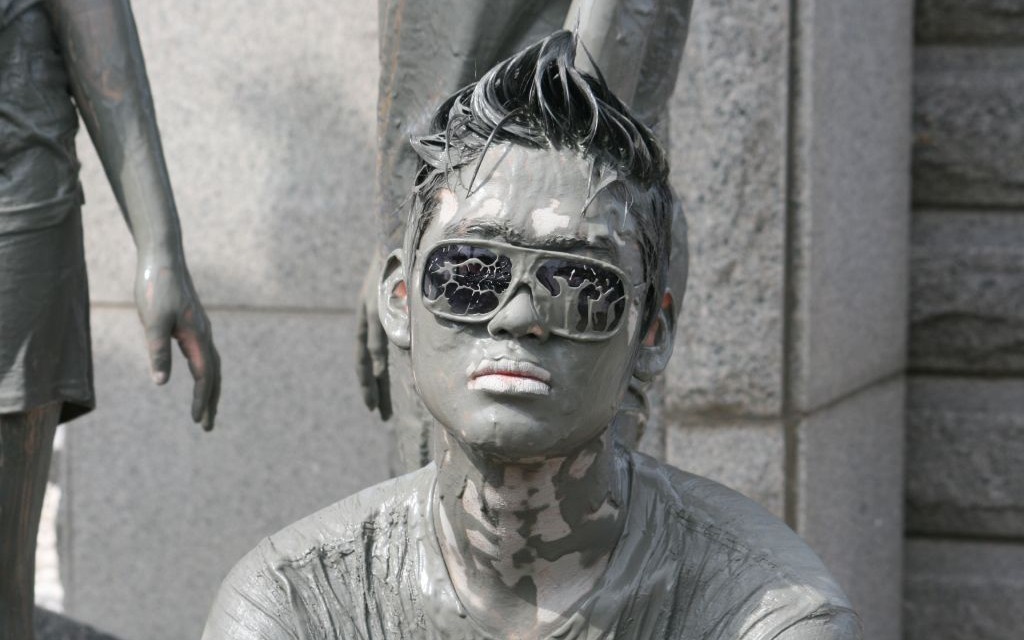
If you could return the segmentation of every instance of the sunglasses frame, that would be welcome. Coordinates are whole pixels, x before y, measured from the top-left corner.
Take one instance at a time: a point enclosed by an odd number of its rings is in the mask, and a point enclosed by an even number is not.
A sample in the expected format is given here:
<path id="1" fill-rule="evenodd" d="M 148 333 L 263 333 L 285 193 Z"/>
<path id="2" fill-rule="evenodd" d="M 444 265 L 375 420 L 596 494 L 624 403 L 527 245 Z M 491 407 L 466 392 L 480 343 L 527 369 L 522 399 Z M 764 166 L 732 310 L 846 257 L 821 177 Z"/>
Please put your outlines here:
<path id="1" fill-rule="evenodd" d="M 548 259 L 568 261 L 596 267 L 610 272 L 621 280 L 624 297 L 624 316 L 628 315 L 628 309 L 640 299 L 635 293 L 637 289 L 646 286 L 645 282 L 631 283 L 625 272 L 617 266 L 601 259 L 571 253 L 514 245 L 499 241 L 473 238 L 444 238 L 424 248 L 417 249 L 417 258 L 414 276 L 418 292 L 426 308 L 438 318 L 465 324 L 482 324 L 490 321 L 507 305 L 521 285 L 525 284 L 530 289 L 531 301 L 539 321 L 543 323 L 542 315 L 537 308 L 537 288 L 547 289 L 539 281 L 536 275 L 538 265 Z M 441 295 L 433 301 L 429 299 L 424 290 L 424 280 L 429 256 L 437 249 L 449 245 L 464 245 L 496 250 L 495 254 L 507 256 L 512 263 L 512 276 L 505 291 L 498 295 L 499 301 L 495 309 L 483 314 L 462 315 L 436 308 L 436 301 L 446 297 Z M 595 342 L 607 340 L 617 335 L 624 325 L 628 324 L 623 316 L 611 331 L 603 332 L 581 333 L 545 325 L 552 335 L 584 342 Z M 561 293 L 553 297 L 565 295 Z"/>

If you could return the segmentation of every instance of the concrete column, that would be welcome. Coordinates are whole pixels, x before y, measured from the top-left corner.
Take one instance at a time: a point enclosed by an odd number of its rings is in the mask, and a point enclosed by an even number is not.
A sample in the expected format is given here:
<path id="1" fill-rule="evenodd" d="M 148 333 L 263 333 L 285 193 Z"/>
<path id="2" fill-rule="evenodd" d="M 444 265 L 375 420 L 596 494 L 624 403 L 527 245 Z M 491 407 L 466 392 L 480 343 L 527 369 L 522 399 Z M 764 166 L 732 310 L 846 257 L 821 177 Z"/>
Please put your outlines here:
<path id="1" fill-rule="evenodd" d="M 680 350 L 671 366 L 666 412 L 668 461 L 720 480 L 757 499 L 787 519 L 823 557 L 862 615 L 867 637 L 894 640 L 900 637 L 904 388 L 909 205 L 912 2 L 791 0 L 748 3 L 721 0 L 698 3 L 673 113 L 673 169 L 690 218 L 693 279 L 681 322 Z"/>
<path id="2" fill-rule="evenodd" d="M 846 590 L 865 623 L 865 637 L 895 640 L 901 636 L 903 424 L 908 246 L 912 36 L 912 2 L 797 0 L 796 28 L 793 40 L 793 106 L 791 165 L 788 374 L 786 422 L 788 442 L 788 514 L 797 529 L 820 554 Z"/>

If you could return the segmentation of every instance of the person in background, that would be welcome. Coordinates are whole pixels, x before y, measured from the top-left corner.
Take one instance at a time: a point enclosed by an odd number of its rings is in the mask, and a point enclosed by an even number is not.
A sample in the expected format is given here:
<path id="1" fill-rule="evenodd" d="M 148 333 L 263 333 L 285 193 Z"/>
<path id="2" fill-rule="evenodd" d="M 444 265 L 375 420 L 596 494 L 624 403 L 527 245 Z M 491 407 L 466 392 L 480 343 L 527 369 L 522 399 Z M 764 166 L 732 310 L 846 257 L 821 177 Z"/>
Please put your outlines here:
<path id="1" fill-rule="evenodd" d="M 83 201 L 74 142 L 79 116 L 85 122 L 135 242 L 137 257 L 135 299 L 147 342 L 153 382 L 164 385 L 171 372 L 171 339 L 178 341 L 195 382 L 190 414 L 207 431 L 214 426 L 220 391 L 220 361 L 213 342 L 210 323 L 196 293 L 185 260 L 178 217 L 163 154 L 139 40 L 128 0 L 0 0 L 0 638 L 33 640 L 34 567 L 36 536 L 56 425 L 83 415 L 94 407 L 89 324 L 89 300 L 83 250 L 81 208 Z"/>

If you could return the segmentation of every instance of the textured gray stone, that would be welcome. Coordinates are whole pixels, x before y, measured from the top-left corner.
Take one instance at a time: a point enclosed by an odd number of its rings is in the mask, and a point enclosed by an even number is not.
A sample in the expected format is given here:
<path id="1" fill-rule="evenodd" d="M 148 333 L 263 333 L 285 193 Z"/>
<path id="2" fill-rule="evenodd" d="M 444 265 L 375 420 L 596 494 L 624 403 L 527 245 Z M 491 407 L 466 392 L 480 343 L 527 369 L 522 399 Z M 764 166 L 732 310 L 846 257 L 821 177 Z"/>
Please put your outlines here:
<path id="1" fill-rule="evenodd" d="M 800 3 L 800 29 L 796 54 L 800 66 L 795 101 L 795 115 L 792 296 L 795 304 L 792 320 L 792 397 L 796 410 L 808 412 L 903 368 L 905 361 L 909 187 L 907 177 L 910 144 L 912 3 L 908 1 L 833 2 L 820 1 Z"/>
<path id="2" fill-rule="evenodd" d="M 782 426 L 778 422 L 762 424 L 721 424 L 712 426 L 694 425 L 666 425 L 666 461 L 683 470 L 715 480 L 751 498 L 781 518 L 784 510 L 784 444 Z"/>
<path id="3" fill-rule="evenodd" d="M 992 379 L 919 377 L 912 378 L 908 390 L 907 463 L 907 529 L 913 533 L 1024 537 L 1024 473 L 1021 466 L 1024 459 L 1024 379 Z"/>
<path id="4" fill-rule="evenodd" d="M 997 373 L 1024 373 L 1024 272 L 1024 213 L 989 212 L 940 212 L 926 211 L 915 214 L 912 238 L 910 337 L 910 364 L 913 369 Z"/>
<path id="5" fill-rule="evenodd" d="M 62 561 L 66 609 L 71 616 L 126 638 L 170 639 L 199 637 L 210 602 L 227 570 L 261 538 L 302 516 L 387 477 L 387 430 L 361 405 L 352 370 L 353 316 L 345 314 L 290 314 L 267 312 L 224 312 L 211 315 L 224 365 L 224 393 L 215 431 L 206 434 L 189 421 L 190 379 L 180 357 L 168 388 L 155 388 L 149 381 L 142 337 L 133 309 L 94 309 L 93 320 L 99 410 L 68 426 L 67 439 L 64 531 L 71 532 Z"/>
<path id="6" fill-rule="evenodd" d="M 796 530 L 820 555 L 849 597 L 864 622 L 865 637 L 877 640 L 898 640 L 900 636 L 901 564 L 903 540 L 902 494 L 903 458 L 904 380 L 896 378 L 864 390 L 808 417 L 799 424 L 797 434 Z"/>
<path id="7" fill-rule="evenodd" d="M 675 95 L 671 105 L 673 183 L 683 199 L 690 226 L 690 280 L 677 335 L 677 350 L 668 370 L 667 412 L 671 415 L 699 413 L 724 413 L 735 416 L 778 416 L 781 403 L 783 283 L 785 216 L 785 169 L 788 19 L 788 1 L 773 0 L 751 3 L 728 0 L 711 0 L 694 3 L 692 26 Z"/>
<path id="8" fill-rule="evenodd" d="M 915 57 L 915 86 L 913 166 L 914 202 L 922 206 L 951 205 L 1024 206 L 1024 155 L 1020 151 L 1024 146 L 1024 48 L 952 47 L 919 47 Z"/>
<path id="9" fill-rule="evenodd" d="M 906 567 L 905 640 L 1019 640 L 1024 621 L 1024 545 L 922 540 L 911 540 L 907 546 Z"/>
<path id="10" fill-rule="evenodd" d="M 945 42 L 991 44 L 995 43 L 1006 44 L 1024 42 L 1024 0 L 916 0 L 916 25 L 915 36 L 920 43 Z"/>
<path id="11" fill-rule="evenodd" d="M 281 0 L 270 2 L 179 0 L 149 0 L 133 4 L 142 40 L 193 278 L 205 304 L 352 309 L 375 237 L 374 211 L 376 98 L 378 72 L 376 2 L 305 1 L 300 6 Z M 84 169 L 86 234 L 93 300 L 130 302 L 135 268 L 133 246 L 85 133 L 78 138 Z"/>

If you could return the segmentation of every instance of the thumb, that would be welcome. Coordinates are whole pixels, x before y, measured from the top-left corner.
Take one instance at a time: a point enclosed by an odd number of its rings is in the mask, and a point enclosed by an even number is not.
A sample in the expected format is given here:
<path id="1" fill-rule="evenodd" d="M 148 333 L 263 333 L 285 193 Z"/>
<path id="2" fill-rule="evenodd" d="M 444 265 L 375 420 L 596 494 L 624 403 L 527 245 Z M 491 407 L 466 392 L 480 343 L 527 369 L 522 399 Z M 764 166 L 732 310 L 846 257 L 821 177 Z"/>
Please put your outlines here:
<path id="1" fill-rule="evenodd" d="M 156 385 L 163 385 L 170 379 L 172 358 L 171 353 L 170 327 L 163 327 L 164 323 L 157 323 L 153 326 L 148 327 L 146 333 L 152 380 Z"/>

